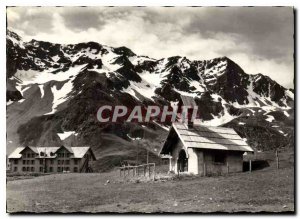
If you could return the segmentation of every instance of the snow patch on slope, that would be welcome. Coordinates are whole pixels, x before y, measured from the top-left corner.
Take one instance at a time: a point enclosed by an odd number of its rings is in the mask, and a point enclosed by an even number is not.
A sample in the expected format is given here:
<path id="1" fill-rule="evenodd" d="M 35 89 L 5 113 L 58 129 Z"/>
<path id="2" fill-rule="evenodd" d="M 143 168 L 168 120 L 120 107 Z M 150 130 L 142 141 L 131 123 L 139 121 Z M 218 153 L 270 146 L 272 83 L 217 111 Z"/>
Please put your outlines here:
<path id="1" fill-rule="evenodd" d="M 20 41 L 11 36 L 7 35 L 7 39 L 11 40 L 14 46 L 17 46 L 23 49 L 25 49 L 24 44 L 23 46 L 23 42 L 21 39 Z"/>
<path id="2" fill-rule="evenodd" d="M 66 81 L 64 85 L 59 89 L 58 89 L 57 85 L 52 86 L 51 89 L 53 96 L 52 111 L 44 115 L 52 114 L 56 112 L 57 106 L 64 102 L 68 99 L 67 96 L 73 89 L 73 81 L 76 75 L 79 74 L 80 70 L 88 64 L 84 64 L 73 67 L 70 67 L 67 71 L 63 72 L 59 72 L 55 74 L 51 72 L 54 69 L 51 69 L 41 72 L 30 70 L 26 71 L 22 70 L 17 70 L 16 76 L 22 81 L 17 82 L 16 89 L 20 91 L 23 97 L 25 91 L 31 87 L 30 85 L 36 84 L 39 86 L 41 94 L 41 98 L 43 98 L 45 94 L 44 91 L 44 84 L 51 81 L 56 81 L 61 82 Z"/>
<path id="3" fill-rule="evenodd" d="M 70 79 L 69 81 L 64 84 L 60 89 L 57 89 L 57 85 L 52 86 L 51 89 L 53 96 L 52 111 L 48 113 L 44 114 L 47 115 L 52 114 L 56 112 L 56 110 L 59 105 L 67 100 L 67 95 L 71 92 L 73 87 L 72 82 Z"/>
<path id="4" fill-rule="evenodd" d="M 286 90 L 285 93 L 286 95 L 290 97 L 290 98 L 294 100 L 294 92 L 293 94 L 290 90 Z"/>
<path id="5" fill-rule="evenodd" d="M 134 138 L 132 137 L 128 134 L 127 133 L 127 137 L 131 139 L 132 140 L 141 140 L 141 138 L 139 137 Z"/>
<path id="6" fill-rule="evenodd" d="M 152 73 L 151 73 L 147 71 L 143 71 L 139 76 L 143 79 L 141 80 L 143 81 L 139 82 L 130 81 L 130 86 L 122 91 L 125 92 L 126 92 L 133 96 L 137 99 L 139 100 L 139 99 L 136 95 L 135 91 L 139 93 L 139 94 L 152 100 L 153 100 L 153 96 L 155 96 L 155 92 L 156 88 L 160 87 L 160 83 L 163 78 L 165 75 L 166 74 Z"/>
<path id="7" fill-rule="evenodd" d="M 13 103 L 15 102 L 10 100 L 5 104 L 8 106 L 12 104 Z"/>
<path id="8" fill-rule="evenodd" d="M 199 95 L 196 93 L 189 92 L 181 91 L 175 88 L 173 88 L 174 90 L 175 91 L 180 94 L 186 96 L 188 96 L 195 97 Z"/>
<path id="9" fill-rule="evenodd" d="M 118 55 L 112 51 L 112 48 L 107 46 L 103 46 L 103 48 L 105 48 L 108 52 L 107 54 L 103 54 L 101 57 L 102 63 L 103 63 L 103 67 L 101 68 L 106 69 L 109 71 L 115 71 L 121 67 L 123 66 L 117 64 L 113 64 L 113 63 L 118 56 L 119 58 L 119 55 Z"/>
<path id="10" fill-rule="evenodd" d="M 204 92 L 205 90 L 205 86 L 199 82 L 194 80 L 190 82 L 190 86 L 192 86 L 196 88 L 195 92 Z"/>
<path id="11" fill-rule="evenodd" d="M 268 119 L 267 117 L 266 121 L 271 122 L 276 119 L 272 116 L 271 115 L 267 115 Z"/>
<path id="12" fill-rule="evenodd" d="M 41 100 L 44 96 L 44 85 L 43 84 L 39 85 L 39 86 L 41 94 Z"/>
<path id="13" fill-rule="evenodd" d="M 156 61 L 155 59 L 143 56 L 133 56 L 128 58 L 130 62 L 134 65 L 137 65 L 143 63 L 145 61 Z"/>
<path id="14" fill-rule="evenodd" d="M 227 107 L 226 108 L 227 103 L 221 96 L 216 94 L 212 94 L 211 96 L 212 96 L 214 100 L 218 100 L 221 99 L 221 103 L 223 108 L 223 113 L 222 113 L 217 116 L 211 114 L 213 118 L 212 120 L 205 121 L 201 120 L 201 124 L 203 125 L 212 126 L 219 126 L 223 124 L 227 123 L 234 119 L 238 117 L 239 116 L 234 116 L 229 113 Z"/>
<path id="15" fill-rule="evenodd" d="M 290 117 L 289 113 L 287 111 L 283 111 L 283 112 L 286 117 Z"/>
<path id="16" fill-rule="evenodd" d="M 77 136 L 77 133 L 74 131 L 66 131 L 68 132 L 58 133 L 57 133 L 59 137 L 62 141 L 69 137 L 69 136 L 73 135 Z"/>
<path id="17" fill-rule="evenodd" d="M 59 55 L 54 55 L 56 56 L 51 57 L 54 62 L 56 62 L 60 59 Z"/>
<path id="18" fill-rule="evenodd" d="M 145 71 L 138 75 L 146 82 L 152 85 L 157 87 L 159 86 L 161 81 L 164 77 L 165 75 L 154 73 L 152 73 Z"/>
<path id="19" fill-rule="evenodd" d="M 21 90 L 19 90 L 22 96 L 24 97 L 24 95 L 25 91 L 29 89 L 31 87 L 29 86 L 28 86 L 24 88 L 17 87 Z"/>
<path id="20" fill-rule="evenodd" d="M 52 80 L 55 81 L 63 81 L 68 80 L 71 76 L 75 76 L 79 73 L 81 69 L 87 65 L 88 64 L 82 64 L 84 65 L 80 65 L 73 67 L 69 68 L 66 72 L 59 72 L 55 74 L 51 72 L 55 69 L 52 69 L 41 72 L 30 70 L 26 71 L 22 70 L 17 70 L 16 76 L 23 81 L 21 85 L 39 84 L 43 84 Z"/>

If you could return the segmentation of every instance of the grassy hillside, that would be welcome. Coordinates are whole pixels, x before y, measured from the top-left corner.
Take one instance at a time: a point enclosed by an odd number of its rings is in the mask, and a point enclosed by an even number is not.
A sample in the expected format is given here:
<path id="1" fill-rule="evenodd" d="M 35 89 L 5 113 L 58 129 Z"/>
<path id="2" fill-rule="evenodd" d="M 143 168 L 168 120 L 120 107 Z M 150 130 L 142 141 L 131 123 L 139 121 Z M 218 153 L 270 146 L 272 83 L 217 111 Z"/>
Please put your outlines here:
<path id="1" fill-rule="evenodd" d="M 200 177 L 194 176 L 176 177 L 171 180 L 160 180 L 145 182 L 123 180 L 119 175 L 118 171 L 103 173 L 79 174 L 58 174 L 36 177 L 37 178 L 9 181 L 7 184 L 7 208 L 8 212 L 16 212 L 23 211 L 34 212 L 138 212 L 238 212 L 242 211 L 253 212 L 271 212 L 294 211 L 294 170 L 292 162 L 293 157 L 291 153 L 287 152 L 282 158 L 282 169 L 276 170 L 274 161 L 270 160 L 270 167 L 255 171 L 251 173 L 247 172 L 234 174 L 228 176 L 210 177 Z M 160 172 L 166 171 L 159 168 Z"/>

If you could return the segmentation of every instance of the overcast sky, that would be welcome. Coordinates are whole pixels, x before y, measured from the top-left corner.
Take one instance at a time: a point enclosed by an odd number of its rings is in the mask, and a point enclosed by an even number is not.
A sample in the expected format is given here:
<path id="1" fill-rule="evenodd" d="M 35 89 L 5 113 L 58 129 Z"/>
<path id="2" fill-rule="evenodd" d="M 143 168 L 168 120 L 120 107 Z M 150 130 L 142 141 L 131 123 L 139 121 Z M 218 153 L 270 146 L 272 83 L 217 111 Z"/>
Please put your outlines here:
<path id="1" fill-rule="evenodd" d="M 286 87 L 293 87 L 294 68 L 293 63 L 293 31 L 294 20 L 292 7 L 283 8 L 275 7 L 166 7 L 55 7 L 18 7 L 7 9 L 7 24 L 10 29 L 18 33 L 26 41 L 34 39 L 60 43 L 74 43 L 86 41 L 94 41 L 114 47 L 125 46 L 129 48 L 139 55 L 147 55 L 154 58 L 160 58 L 178 55 L 194 60 L 210 59 L 222 56 L 227 56 L 237 63 L 249 74 L 261 73 L 267 75 Z"/>

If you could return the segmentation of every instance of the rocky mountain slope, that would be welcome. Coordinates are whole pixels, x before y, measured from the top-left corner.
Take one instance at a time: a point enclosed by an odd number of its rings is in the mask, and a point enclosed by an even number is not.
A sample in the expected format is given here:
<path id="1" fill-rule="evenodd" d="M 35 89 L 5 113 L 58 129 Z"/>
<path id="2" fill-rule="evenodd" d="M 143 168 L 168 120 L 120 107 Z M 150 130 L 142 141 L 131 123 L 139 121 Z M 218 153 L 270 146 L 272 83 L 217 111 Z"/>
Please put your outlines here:
<path id="1" fill-rule="evenodd" d="M 268 150 L 276 148 L 294 146 L 294 97 L 293 90 L 286 89 L 270 78 L 262 74 L 251 75 L 246 73 L 234 62 L 227 57 L 223 57 L 201 61 L 194 61 L 178 56 L 160 59 L 160 60 L 138 55 L 126 47 L 115 48 L 93 42 L 65 45 L 33 40 L 25 42 L 15 33 L 7 30 L 7 153 L 11 152 L 14 148 L 20 145 L 30 145 L 49 146 L 64 144 L 75 146 L 89 145 L 93 148 L 98 159 L 97 164 L 99 170 L 105 170 L 117 165 L 124 159 L 135 160 L 137 156 L 141 163 L 145 158 L 146 149 L 150 151 L 151 159 L 157 159 L 157 153 L 165 138 L 169 124 L 160 124 L 154 121 L 146 124 L 128 123 L 100 123 L 96 118 L 97 109 L 103 105 L 124 105 L 131 108 L 137 105 L 173 105 L 177 103 L 181 94 L 194 96 L 200 112 L 198 122 L 207 125 L 220 125 L 232 127 L 252 146 L 259 150 Z"/>

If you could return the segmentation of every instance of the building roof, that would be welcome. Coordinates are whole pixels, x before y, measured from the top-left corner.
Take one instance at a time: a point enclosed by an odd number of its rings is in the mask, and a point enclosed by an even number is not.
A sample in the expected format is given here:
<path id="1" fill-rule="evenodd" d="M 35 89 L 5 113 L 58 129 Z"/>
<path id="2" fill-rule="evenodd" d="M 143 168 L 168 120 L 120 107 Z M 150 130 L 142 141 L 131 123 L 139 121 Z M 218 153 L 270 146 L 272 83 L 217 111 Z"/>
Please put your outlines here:
<path id="1" fill-rule="evenodd" d="M 72 147 L 66 146 L 62 145 L 64 146 L 59 147 L 59 150 L 61 148 L 65 148 L 67 150 L 71 153 L 73 153 Z M 57 148 L 57 150 L 58 150 L 58 149 Z"/>
<path id="2" fill-rule="evenodd" d="M 75 158 L 82 158 L 87 152 L 90 148 L 91 147 L 72 147 L 72 148 L 74 155 Z"/>
<path id="3" fill-rule="evenodd" d="M 19 153 L 26 147 L 18 147 L 7 157 L 10 158 L 21 158 L 22 155 Z"/>
<path id="4" fill-rule="evenodd" d="M 218 127 L 211 127 L 205 126 L 195 125 L 190 129 L 186 124 L 178 123 L 173 123 L 173 124 L 168 137 L 164 144 L 160 154 L 167 154 L 171 151 L 174 144 L 172 141 L 177 136 L 182 142 L 186 149 L 189 148 L 212 149 L 215 150 L 240 151 L 247 152 L 253 152 L 253 150 L 232 128 Z"/>
<path id="5" fill-rule="evenodd" d="M 46 158 L 44 157 L 51 158 L 55 158 L 56 156 L 56 154 L 55 154 L 60 147 L 32 147 L 28 146 L 28 148 L 29 148 L 38 154 L 37 158 Z M 69 151 L 72 151 L 73 155 L 72 158 L 82 158 L 87 152 L 90 148 L 91 147 L 67 147 L 63 146 Z M 7 157 L 10 158 L 21 158 L 22 156 L 21 152 L 27 147 L 18 147 Z M 42 152 L 47 156 L 41 156 L 41 152 Z"/>
<path id="6" fill-rule="evenodd" d="M 43 157 L 51 158 L 55 158 L 56 156 L 55 152 L 60 148 L 58 147 L 30 147 L 31 149 L 34 148 L 36 149 L 38 154 L 38 158 L 45 158 Z M 47 156 L 41 156 L 41 152 L 42 152 Z"/>
<path id="7" fill-rule="evenodd" d="M 189 106 L 192 107 L 197 106 L 197 105 L 193 97 L 192 96 L 180 95 L 181 100 L 183 105 L 185 106 Z"/>

